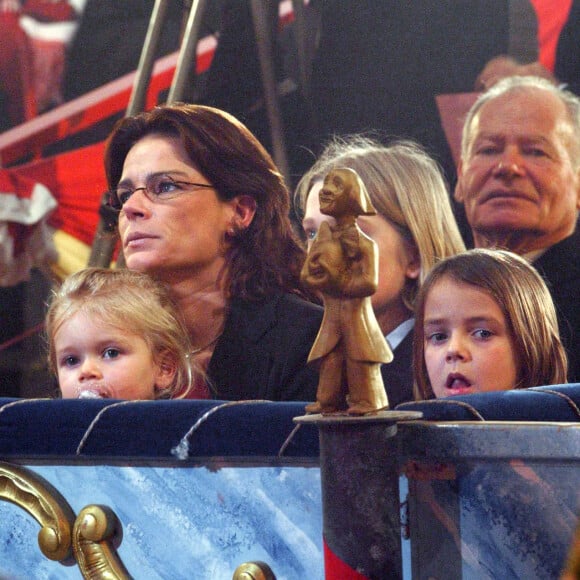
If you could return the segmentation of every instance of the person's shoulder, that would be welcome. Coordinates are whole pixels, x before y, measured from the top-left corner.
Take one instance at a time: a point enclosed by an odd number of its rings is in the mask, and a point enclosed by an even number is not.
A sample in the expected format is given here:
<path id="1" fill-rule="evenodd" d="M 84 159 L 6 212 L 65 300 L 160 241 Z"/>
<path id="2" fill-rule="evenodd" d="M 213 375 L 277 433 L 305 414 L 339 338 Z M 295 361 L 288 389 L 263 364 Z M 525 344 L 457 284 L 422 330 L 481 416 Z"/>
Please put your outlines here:
<path id="1" fill-rule="evenodd" d="M 231 309 L 248 313 L 252 312 L 260 315 L 266 311 L 277 312 L 296 312 L 311 313 L 314 315 L 323 313 L 323 307 L 295 294 L 288 292 L 278 292 L 258 300 L 246 300 L 238 298 L 232 300 L 231 305 Z"/>
<path id="2" fill-rule="evenodd" d="M 258 301 L 233 300 L 230 306 L 230 311 L 226 325 L 228 337 L 237 344 L 243 344 L 246 350 L 248 344 L 257 345 L 274 360 L 286 360 L 290 357 L 300 361 L 304 364 L 309 351 L 320 328 L 323 315 L 323 308 L 290 293 L 278 293 Z"/>
<path id="3" fill-rule="evenodd" d="M 309 301 L 294 294 L 288 293 L 281 293 L 274 296 L 273 298 L 276 304 L 278 310 L 288 311 L 289 312 L 299 312 L 316 317 L 322 316 L 323 310 L 322 306 Z"/>
<path id="4" fill-rule="evenodd" d="M 253 301 L 234 299 L 230 305 L 230 322 L 239 329 L 245 328 L 247 333 L 255 338 L 269 332 L 304 332 L 308 334 L 310 330 L 320 327 L 324 311 L 322 307 L 291 293 L 279 292 L 258 301 Z"/>
<path id="5" fill-rule="evenodd" d="M 290 293 L 278 293 L 267 300 L 263 313 L 269 313 L 276 322 L 279 327 L 292 328 L 302 328 L 306 333 L 308 328 L 318 329 L 322 321 L 324 310 L 321 306 L 313 303 L 297 295 Z"/>
<path id="6" fill-rule="evenodd" d="M 268 333 L 272 346 L 278 357 L 285 359 L 289 357 L 299 360 L 307 356 L 320 329 L 324 312 L 322 307 L 291 293 L 280 293 L 272 298 L 270 303 L 272 307 L 272 324 Z"/>
<path id="7" fill-rule="evenodd" d="M 551 246 L 533 263 L 535 267 L 550 278 L 555 277 L 563 277 L 568 280 L 573 279 L 577 279 L 580 274 L 580 229 L 577 227 L 573 234 Z"/>
<path id="8" fill-rule="evenodd" d="M 549 248 L 546 254 L 553 250 L 556 251 L 564 251 L 576 254 L 580 253 L 580 224 L 578 224 L 572 234 L 561 240 Z"/>

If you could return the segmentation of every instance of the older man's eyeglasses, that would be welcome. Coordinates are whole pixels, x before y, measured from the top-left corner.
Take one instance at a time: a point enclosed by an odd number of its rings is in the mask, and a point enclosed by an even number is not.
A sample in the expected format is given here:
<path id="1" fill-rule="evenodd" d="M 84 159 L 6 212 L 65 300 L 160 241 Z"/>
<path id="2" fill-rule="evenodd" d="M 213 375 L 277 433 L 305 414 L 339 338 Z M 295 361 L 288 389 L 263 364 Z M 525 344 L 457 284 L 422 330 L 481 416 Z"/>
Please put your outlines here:
<path id="1" fill-rule="evenodd" d="M 198 183 L 174 179 L 168 175 L 154 175 L 147 180 L 146 185 L 142 187 L 132 188 L 125 186 L 119 186 L 115 189 L 106 192 L 107 205 L 116 211 L 120 211 L 132 195 L 137 191 L 143 191 L 147 198 L 153 202 L 169 200 L 180 195 L 187 189 L 214 189 L 211 184 Z"/>

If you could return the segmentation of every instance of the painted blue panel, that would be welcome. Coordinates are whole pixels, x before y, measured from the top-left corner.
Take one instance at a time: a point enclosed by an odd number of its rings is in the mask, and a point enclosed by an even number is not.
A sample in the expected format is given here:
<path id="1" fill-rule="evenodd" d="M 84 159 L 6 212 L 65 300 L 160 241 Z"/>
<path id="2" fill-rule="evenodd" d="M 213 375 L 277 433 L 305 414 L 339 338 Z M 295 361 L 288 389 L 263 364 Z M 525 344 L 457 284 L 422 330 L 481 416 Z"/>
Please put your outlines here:
<path id="1" fill-rule="evenodd" d="M 302 578 L 323 579 L 322 524 L 320 469 L 313 467 L 238 467 L 224 466 L 217 469 L 202 467 L 124 467 L 96 465 L 78 466 L 31 466 L 30 468 L 59 490 L 77 514 L 87 504 L 105 504 L 114 510 L 123 525 L 123 539 L 118 553 L 132 576 L 141 579 L 195 579 L 230 580 L 236 567 L 245 561 L 260 560 L 269 563 L 279 580 Z M 8 502 L 0 502 L 0 578 L 45 580 L 51 579 L 82 578 L 77 567 L 66 567 L 45 558 L 38 548 L 37 537 L 39 526 L 26 512 Z"/>
<path id="2" fill-rule="evenodd" d="M 503 423 L 433 423 L 421 422 L 400 426 L 405 474 L 409 477 L 410 528 L 413 578 L 445 578 L 518 580 L 522 579 L 551 580 L 560 577 L 573 540 L 580 512 L 580 423 Z"/>

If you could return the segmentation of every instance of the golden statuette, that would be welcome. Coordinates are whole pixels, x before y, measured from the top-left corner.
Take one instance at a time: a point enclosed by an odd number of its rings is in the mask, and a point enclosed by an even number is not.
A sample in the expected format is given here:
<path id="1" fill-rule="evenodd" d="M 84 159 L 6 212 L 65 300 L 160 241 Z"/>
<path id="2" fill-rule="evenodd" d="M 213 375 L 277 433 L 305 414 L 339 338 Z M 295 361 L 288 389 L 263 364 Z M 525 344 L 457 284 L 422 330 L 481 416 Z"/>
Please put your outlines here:
<path id="1" fill-rule="evenodd" d="M 373 311 L 370 296 L 376 291 L 378 284 L 378 252 L 375 242 L 363 233 L 356 221 L 358 216 L 376 214 L 365 187 L 357 173 L 350 168 L 337 168 L 327 174 L 320 192 L 320 212 L 334 218 L 335 223 L 323 222 L 309 252 L 301 273 L 302 282 L 322 294 L 325 310 L 320 330 L 310 353 L 308 361 L 318 366 L 320 375 L 316 402 L 305 407 L 307 413 L 347 413 L 353 415 L 362 415 L 388 408 L 388 401 L 380 370 L 381 364 L 390 362 L 394 356 L 379 326 Z"/>

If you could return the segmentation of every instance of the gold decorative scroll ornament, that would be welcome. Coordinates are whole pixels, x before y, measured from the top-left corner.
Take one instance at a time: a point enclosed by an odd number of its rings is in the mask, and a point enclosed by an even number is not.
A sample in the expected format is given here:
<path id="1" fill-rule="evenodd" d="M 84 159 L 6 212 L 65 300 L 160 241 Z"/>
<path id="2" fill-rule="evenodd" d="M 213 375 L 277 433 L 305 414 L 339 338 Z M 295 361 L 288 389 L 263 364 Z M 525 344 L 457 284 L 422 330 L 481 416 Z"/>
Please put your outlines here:
<path id="1" fill-rule="evenodd" d="M 38 535 L 39 546 L 43 554 L 49 559 L 62 562 L 70 559 L 72 555 L 72 530 L 75 517 L 73 511 L 62 495 L 48 482 L 28 469 L 14 465 L 0 462 L 0 499 L 10 502 L 20 507 L 30 514 L 40 524 L 41 529 Z"/>
<path id="2" fill-rule="evenodd" d="M 47 481 L 29 469 L 0 461 L 0 499 L 15 504 L 31 515 L 42 526 L 38 536 L 39 547 L 46 558 L 66 564 L 76 561 L 84 578 L 98 580 L 123 580 L 130 577 L 112 545 L 119 536 L 120 525 L 116 516 L 110 508 L 103 506 L 91 505 L 84 508 L 77 518 L 65 498 Z"/>
<path id="3" fill-rule="evenodd" d="M 247 562 L 242 564 L 234 571 L 233 580 L 277 580 L 269 565 L 261 561 L 254 561 L 252 562 Z"/>
<path id="4" fill-rule="evenodd" d="M 76 560 L 84 578 L 89 579 L 123 580 L 131 578 L 113 546 L 113 542 L 120 536 L 120 523 L 115 513 L 108 506 L 90 505 L 82 509 L 75 521 L 73 531 L 73 544 Z"/>

